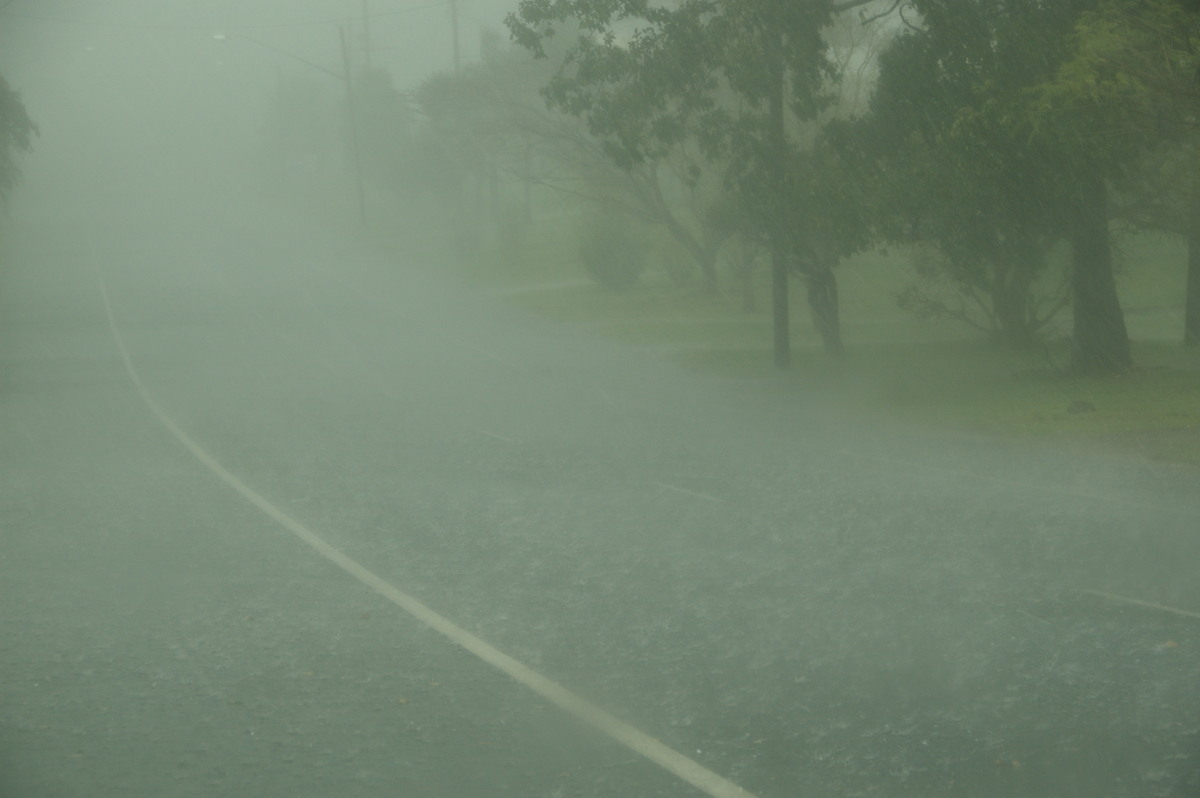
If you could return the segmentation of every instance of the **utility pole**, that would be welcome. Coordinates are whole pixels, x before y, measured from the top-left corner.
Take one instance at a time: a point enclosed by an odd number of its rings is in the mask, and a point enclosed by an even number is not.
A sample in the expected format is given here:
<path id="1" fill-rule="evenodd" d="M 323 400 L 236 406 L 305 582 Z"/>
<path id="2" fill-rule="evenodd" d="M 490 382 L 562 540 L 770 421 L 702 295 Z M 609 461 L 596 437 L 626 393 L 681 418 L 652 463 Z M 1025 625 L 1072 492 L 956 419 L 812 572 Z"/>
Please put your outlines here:
<path id="1" fill-rule="evenodd" d="M 460 74 L 461 66 L 458 13 L 457 4 L 457 0 L 449 0 L 451 19 L 453 46 L 453 57 L 454 75 Z"/>
<path id="2" fill-rule="evenodd" d="M 784 107 L 785 79 L 785 40 L 782 26 L 777 30 L 767 32 L 766 55 L 769 72 L 767 155 L 775 165 L 769 179 L 775 207 L 769 229 L 769 246 L 771 255 L 774 363 L 779 370 L 789 369 L 791 359 L 790 345 L 788 251 L 785 232 L 790 204 L 783 168 L 787 161 L 787 146 Z"/>
<path id="3" fill-rule="evenodd" d="M 358 120 L 355 105 L 355 98 L 345 26 L 339 26 L 339 35 L 343 69 L 341 73 L 315 62 L 264 42 L 244 35 L 228 36 L 223 33 L 214 34 L 213 38 L 218 41 L 224 41 L 229 38 L 252 43 L 267 50 L 280 54 L 314 69 L 344 83 L 347 93 L 353 162 L 360 217 L 365 226 L 367 221 L 359 145 Z M 282 73 L 277 70 L 277 91 L 282 93 Z"/>
<path id="4" fill-rule="evenodd" d="M 372 66 L 371 45 L 370 20 L 370 16 L 368 6 L 368 0 L 361 0 L 363 25 L 365 63 L 369 70 Z"/>
<path id="5" fill-rule="evenodd" d="M 351 132 L 351 146 L 360 218 L 365 226 L 367 222 L 359 142 L 358 124 L 352 73 L 346 34 L 345 26 L 339 26 L 339 35 L 343 64 L 343 71 L 347 92 L 349 116 Z"/>

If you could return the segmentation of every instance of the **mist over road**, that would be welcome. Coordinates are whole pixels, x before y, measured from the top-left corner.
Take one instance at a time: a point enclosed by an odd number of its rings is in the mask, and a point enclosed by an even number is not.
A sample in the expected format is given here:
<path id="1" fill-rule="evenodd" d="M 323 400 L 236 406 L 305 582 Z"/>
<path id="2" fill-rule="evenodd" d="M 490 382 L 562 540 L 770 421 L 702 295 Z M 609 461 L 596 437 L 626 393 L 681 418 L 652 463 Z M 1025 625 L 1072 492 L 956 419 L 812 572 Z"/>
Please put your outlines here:
<path id="1" fill-rule="evenodd" d="M 146 389 L 178 426 L 239 479 L 364 566 L 494 645 L 757 795 L 837 794 L 892 795 L 1184 795 L 1197 779 L 1197 621 L 1076 592 L 1099 589 L 1198 608 L 1195 472 L 1112 458 L 886 429 L 827 406 L 793 383 L 731 384 L 688 375 L 668 365 L 512 312 L 423 262 L 407 261 L 330 228 L 243 200 L 156 205 L 126 201 L 65 218 L 52 203 L 30 202 L 15 215 L 0 286 L 0 422 L 4 443 L 0 767 L 3 795 L 693 795 L 692 788 L 617 744 L 584 731 L 543 700 L 392 606 L 316 555 L 220 481 L 152 416 L 126 374 L 103 308 L 104 284 L 117 328 Z"/>
<path id="2" fill-rule="evenodd" d="M 137 30 L 69 29 L 54 74 L 26 70 L 44 135 L 0 244 L 0 796 L 400 796 L 430 798 L 691 796 L 704 793 L 574 718 L 353 579 L 224 482 L 214 465 L 346 556 L 511 657 L 757 796 L 1194 796 L 1200 786 L 1200 619 L 1085 592 L 1098 591 L 1200 611 L 1197 471 L 1092 452 L 896 428 L 854 414 L 797 375 L 740 383 L 701 376 L 505 306 L 429 258 L 382 245 L 350 224 L 253 192 L 230 120 L 206 113 L 227 88 L 247 107 L 254 92 L 230 73 L 207 75 L 210 42 L 198 34 L 173 49 Z M 147 396 L 212 462 L 196 458 L 152 411 L 127 369 L 122 345 Z M 394 224 L 397 239 L 431 234 L 418 219 L 394 219 L 374 208 L 374 233 Z M 342 201 L 312 197 L 309 210 Z"/>

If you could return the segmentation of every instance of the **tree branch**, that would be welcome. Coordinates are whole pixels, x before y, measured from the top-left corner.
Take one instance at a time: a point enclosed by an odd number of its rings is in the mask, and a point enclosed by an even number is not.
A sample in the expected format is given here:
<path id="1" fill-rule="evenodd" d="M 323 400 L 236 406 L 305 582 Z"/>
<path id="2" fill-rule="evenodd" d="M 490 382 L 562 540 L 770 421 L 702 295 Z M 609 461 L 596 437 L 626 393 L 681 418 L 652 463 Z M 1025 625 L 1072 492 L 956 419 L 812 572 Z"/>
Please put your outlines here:
<path id="1" fill-rule="evenodd" d="M 876 0 L 841 0 L 832 4 L 831 10 L 835 13 L 841 13 L 862 6 L 870 4 Z"/>

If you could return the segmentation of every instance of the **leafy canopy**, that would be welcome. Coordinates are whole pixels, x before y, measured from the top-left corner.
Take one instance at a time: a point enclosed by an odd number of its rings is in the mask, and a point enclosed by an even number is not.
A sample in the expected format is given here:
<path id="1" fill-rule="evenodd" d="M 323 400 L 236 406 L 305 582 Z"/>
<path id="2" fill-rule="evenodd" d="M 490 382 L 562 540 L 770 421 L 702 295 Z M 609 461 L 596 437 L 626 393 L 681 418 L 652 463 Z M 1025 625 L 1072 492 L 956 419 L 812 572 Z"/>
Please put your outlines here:
<path id="1" fill-rule="evenodd" d="M 38 128 L 27 113 L 19 94 L 0 76 L 0 200 L 6 198 L 18 181 L 20 174 L 15 157 L 18 152 L 31 150 L 33 138 L 38 134 Z"/>
<path id="2" fill-rule="evenodd" d="M 579 36 L 567 50 L 565 66 L 552 78 L 544 93 L 551 106 L 586 119 L 591 132 L 606 142 L 611 157 L 625 165 L 661 155 L 672 147 L 698 142 L 709 158 L 750 156 L 753 140 L 761 140 L 776 68 L 769 54 L 779 51 L 785 69 L 790 110 L 796 119 L 811 119 L 829 100 L 827 85 L 836 72 L 820 32 L 832 15 L 828 0 L 683 0 L 670 6 L 652 5 L 645 0 L 522 0 L 517 12 L 505 20 L 516 42 L 539 55 L 564 25 L 570 24 Z"/>

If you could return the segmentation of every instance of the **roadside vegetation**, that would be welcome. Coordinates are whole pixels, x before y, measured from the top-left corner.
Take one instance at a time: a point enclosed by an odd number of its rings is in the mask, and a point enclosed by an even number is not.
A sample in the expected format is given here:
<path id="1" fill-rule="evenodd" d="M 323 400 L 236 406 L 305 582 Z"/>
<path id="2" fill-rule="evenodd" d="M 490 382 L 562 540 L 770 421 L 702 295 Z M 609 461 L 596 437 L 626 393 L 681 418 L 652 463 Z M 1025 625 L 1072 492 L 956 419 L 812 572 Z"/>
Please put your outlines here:
<path id="1" fill-rule="evenodd" d="M 1182 316 L 1178 305 L 1186 253 L 1180 241 L 1151 234 L 1121 241 L 1117 284 L 1125 298 L 1135 366 L 1119 376 L 1071 372 L 1070 320 L 1060 314 L 1044 329 L 1036 345 L 1014 348 L 955 318 L 922 317 L 903 306 L 904 292 L 921 279 L 918 255 L 902 250 L 864 252 L 843 264 L 841 292 L 845 355 L 831 357 L 805 314 L 797 316 L 792 332 L 793 366 L 782 378 L 774 367 L 770 345 L 769 285 L 756 285 L 755 310 L 746 311 L 740 286 L 728 279 L 715 294 L 696 283 L 677 284 L 670 275 L 671 242 L 641 231 L 650 265 L 636 286 L 617 293 L 590 280 L 578 254 L 573 225 L 549 221 L 532 224 L 521 261 L 505 261 L 499 237 L 483 239 L 476 255 L 457 262 L 464 274 L 505 300 L 539 314 L 619 341 L 650 355 L 724 378 L 790 383 L 803 392 L 833 393 L 842 405 L 915 423 L 993 435 L 1069 441 L 1134 452 L 1151 459 L 1200 465 L 1200 351 L 1176 340 Z M 1061 279 L 1063 254 L 1051 268 Z M 794 286 L 794 302 L 803 303 L 802 287 Z"/>
<path id="2" fill-rule="evenodd" d="M 484 33 L 480 61 L 427 79 L 406 95 L 364 64 L 357 83 L 358 145 L 375 190 L 420 197 L 421 212 L 440 218 L 464 271 L 514 302 L 700 369 L 744 379 L 786 372 L 798 385 L 838 388 L 846 402 L 923 421 L 1003 434 L 1084 438 L 1180 461 L 1200 462 L 1200 103 L 1194 80 L 1200 72 L 1200 5 L 1192 0 L 809 0 L 805 2 L 680 0 L 655 5 L 628 0 L 520 0 L 507 19 L 507 31 Z M 281 117 L 293 158 L 313 161 L 329 137 Z M 279 113 L 311 117 L 302 84 Z"/>
<path id="3" fill-rule="evenodd" d="M 38 128 L 27 112 L 20 95 L 4 78 L 0 76 L 0 207 L 7 201 L 11 193 L 20 180 L 19 154 L 30 151 L 34 139 L 38 133 Z"/>

